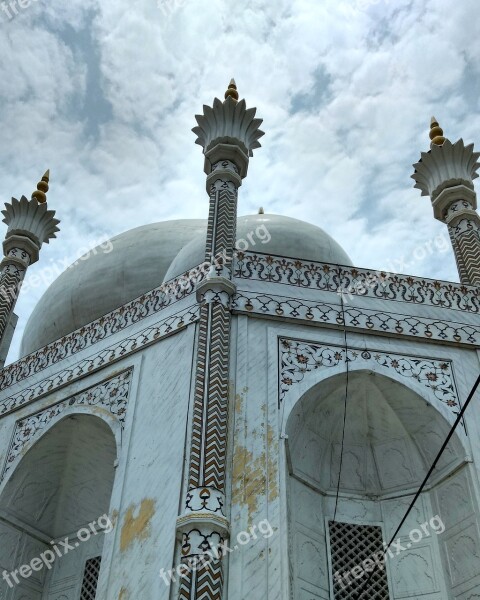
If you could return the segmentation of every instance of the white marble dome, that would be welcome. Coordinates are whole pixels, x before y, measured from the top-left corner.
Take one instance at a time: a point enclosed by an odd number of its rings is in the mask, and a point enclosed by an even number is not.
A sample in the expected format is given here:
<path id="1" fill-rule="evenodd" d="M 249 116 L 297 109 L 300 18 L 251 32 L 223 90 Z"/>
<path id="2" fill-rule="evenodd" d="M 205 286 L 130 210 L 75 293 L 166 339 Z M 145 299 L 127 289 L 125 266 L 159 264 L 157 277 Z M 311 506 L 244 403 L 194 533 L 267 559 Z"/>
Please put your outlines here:
<path id="1" fill-rule="evenodd" d="M 261 253 L 296 258 L 302 260 L 347 265 L 352 265 L 351 260 L 339 244 L 321 228 L 309 223 L 293 218 L 279 215 L 267 214 L 257 214 L 239 217 L 237 224 L 237 246 L 239 250 L 247 250 Z M 206 231 L 196 237 L 180 251 L 169 267 L 165 277 L 166 281 L 184 273 L 205 260 Z M 264 232 L 269 232 L 267 237 Z"/>
<path id="2" fill-rule="evenodd" d="M 47 290 L 36 306 L 26 326 L 21 345 L 21 356 L 26 355 L 117 308 L 131 300 L 203 262 L 205 257 L 206 221 L 186 219 L 150 224 L 127 231 L 111 239 L 113 250 L 107 254 L 101 249 L 92 252 L 87 260 L 77 262 L 58 277 Z M 321 228 L 297 219 L 278 215 L 258 214 L 238 218 L 237 240 L 246 240 L 249 250 L 312 261 L 351 265 L 351 260 L 342 248 Z M 245 249 L 245 244 L 240 243 L 239 249 Z"/>
<path id="3" fill-rule="evenodd" d="M 21 344 L 20 353 L 24 356 L 98 318 L 159 285 L 173 259 L 183 246 L 206 228 L 206 221 L 191 219 L 154 223 L 132 229 L 112 238 L 112 251 L 107 253 L 100 246 L 91 252 L 87 260 L 81 260 L 68 268 L 51 284 L 37 304 L 26 325 Z"/>

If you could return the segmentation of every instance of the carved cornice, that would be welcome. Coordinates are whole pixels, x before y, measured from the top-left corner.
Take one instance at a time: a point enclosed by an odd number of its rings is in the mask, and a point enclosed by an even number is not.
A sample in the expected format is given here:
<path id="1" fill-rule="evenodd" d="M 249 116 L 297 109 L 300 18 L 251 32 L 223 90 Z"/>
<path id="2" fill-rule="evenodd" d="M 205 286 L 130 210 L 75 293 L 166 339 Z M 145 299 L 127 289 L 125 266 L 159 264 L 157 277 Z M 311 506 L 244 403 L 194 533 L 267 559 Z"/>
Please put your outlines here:
<path id="1" fill-rule="evenodd" d="M 0 391 L 49 367 L 131 326 L 188 296 L 194 292 L 197 284 L 205 278 L 205 272 L 201 265 L 154 289 L 98 319 L 47 345 L 33 353 L 5 367 L 0 373 Z"/>
<path id="2" fill-rule="evenodd" d="M 336 328 L 343 327 L 353 331 L 374 332 L 381 335 L 391 335 L 461 345 L 480 346 L 480 327 L 437 319 L 431 319 L 371 309 L 366 309 L 354 307 L 345 307 L 343 312 L 341 304 L 311 301 L 270 294 L 261 294 L 243 291 L 236 294 L 232 307 L 233 312 L 248 314 L 256 314 L 262 317 L 277 318 L 282 320 L 289 319 Z"/>
<path id="3" fill-rule="evenodd" d="M 105 348 L 73 365 L 37 382 L 32 386 L 14 394 L 0 402 L 0 416 L 10 413 L 60 388 L 101 369 L 136 352 L 140 349 L 161 339 L 185 327 L 198 319 L 198 306 L 195 305 L 146 328 L 133 335 Z M 15 379 L 15 384 L 21 379 Z"/>
<path id="4" fill-rule="evenodd" d="M 365 297 L 415 304 L 421 304 L 474 313 L 480 313 L 480 291 L 479 287 L 365 269 L 326 263 L 311 262 L 288 258 L 250 252 L 237 252 L 234 264 L 234 278 L 239 279 L 253 280 L 269 283 L 278 283 L 300 288 L 325 291 L 354 296 Z"/>
<path id="5" fill-rule="evenodd" d="M 255 253 L 238 252 L 234 264 L 234 273 L 237 283 L 243 279 L 337 293 L 343 291 L 356 296 L 431 306 L 476 314 L 480 313 L 480 287 L 393 274 L 323 263 L 316 263 Z M 0 390 L 5 389 L 97 343 L 188 296 L 194 292 L 198 282 L 205 280 L 205 271 L 199 266 L 169 282 L 164 284 L 89 324 L 23 358 L 0 371 Z M 367 328 L 403 334 L 411 329 L 414 336 L 471 344 L 479 344 L 478 328 L 440 321 L 405 317 L 411 324 L 415 321 L 422 324 L 419 331 L 410 326 L 386 326 L 385 321 L 394 318 L 388 313 L 381 313 L 385 317 L 367 320 Z M 291 307 L 285 311 L 278 303 L 279 296 L 271 297 L 266 304 L 259 302 L 254 306 L 247 296 L 239 294 L 235 306 L 237 311 L 256 312 L 282 317 L 287 312 L 293 319 L 302 318 L 307 321 L 315 321 L 314 313 L 304 304 L 303 317 Z M 337 323 L 340 309 L 339 305 L 330 305 L 336 316 L 331 319 L 324 316 L 323 310 L 316 309 L 317 319 L 320 323 L 330 322 Z M 434 337 L 428 323 L 438 323 L 438 338 Z M 299 302 L 293 298 L 284 297 L 282 303 Z"/>

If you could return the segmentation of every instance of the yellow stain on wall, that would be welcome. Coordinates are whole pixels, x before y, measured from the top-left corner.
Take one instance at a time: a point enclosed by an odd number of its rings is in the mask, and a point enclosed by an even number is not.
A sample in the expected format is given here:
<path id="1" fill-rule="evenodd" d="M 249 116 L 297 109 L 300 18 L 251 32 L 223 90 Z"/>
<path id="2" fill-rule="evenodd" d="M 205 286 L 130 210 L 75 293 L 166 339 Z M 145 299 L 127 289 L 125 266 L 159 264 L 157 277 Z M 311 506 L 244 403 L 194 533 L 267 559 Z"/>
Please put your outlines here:
<path id="1" fill-rule="evenodd" d="M 248 523 L 251 527 L 261 504 L 266 501 L 271 502 L 275 501 L 279 496 L 278 483 L 278 470 L 277 466 L 278 456 L 278 440 L 272 427 L 269 424 L 263 434 L 264 448 L 255 458 L 253 452 L 242 445 L 236 445 L 234 449 L 232 483 L 232 499 L 233 503 L 247 508 L 248 514 Z"/>
<path id="2" fill-rule="evenodd" d="M 127 600 L 128 598 L 128 592 L 126 588 L 124 587 L 122 587 L 119 594 L 119 600 Z"/>
<path id="3" fill-rule="evenodd" d="M 150 522 L 155 512 L 155 501 L 152 499 L 143 499 L 136 515 L 135 507 L 133 504 L 129 506 L 125 515 L 120 538 L 120 549 L 123 553 L 135 540 L 143 540 L 148 538 L 150 534 Z"/>

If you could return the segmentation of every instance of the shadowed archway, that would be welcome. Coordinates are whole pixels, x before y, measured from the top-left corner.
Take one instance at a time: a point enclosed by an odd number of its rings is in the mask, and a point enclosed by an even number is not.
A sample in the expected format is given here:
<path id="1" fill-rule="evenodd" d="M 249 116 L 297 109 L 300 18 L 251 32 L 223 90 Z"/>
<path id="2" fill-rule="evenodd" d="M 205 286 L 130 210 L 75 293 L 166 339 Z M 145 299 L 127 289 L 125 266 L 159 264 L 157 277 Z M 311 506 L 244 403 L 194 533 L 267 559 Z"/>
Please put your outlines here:
<path id="1" fill-rule="evenodd" d="M 20 589 L 31 600 L 47 600 L 59 597 L 60 590 L 68 593 L 67 597 L 79 598 L 86 566 L 97 573 L 105 534 L 101 529 L 108 527 L 108 520 L 102 517 L 108 514 L 115 472 L 116 444 L 114 436 L 108 425 L 99 417 L 82 414 L 73 414 L 56 423 L 41 437 L 25 455 L 6 484 L 0 499 L 0 568 L 10 574 L 18 569 L 16 574 L 3 577 L 0 583 L 6 593 L 14 588 L 21 597 Z M 31 560 L 43 556 L 47 559 L 38 570 L 25 568 L 22 575 L 20 568 L 24 565 L 39 565 Z M 64 543 L 68 536 L 68 546 Z M 52 558 L 52 549 L 56 555 Z"/>
<path id="2" fill-rule="evenodd" d="M 350 372 L 344 439 L 345 374 L 334 376 L 309 389 L 292 409 L 286 427 L 289 476 L 290 552 L 294 598 L 354 598 L 362 579 L 349 575 L 351 567 L 362 561 L 361 547 L 366 554 L 382 549 L 382 541 L 389 541 L 451 427 L 439 412 L 409 388 L 384 376 L 365 371 Z M 430 522 L 452 498 L 451 483 L 455 481 L 468 490 L 469 476 L 464 461 L 466 453 L 456 434 L 441 459 L 427 490 L 420 498 L 400 533 L 406 549 L 386 562 L 387 579 L 378 583 L 378 596 L 372 587 L 364 598 L 449 598 L 451 582 L 447 575 L 448 565 L 439 536 L 441 527 L 432 520 L 438 531 L 433 531 Z M 413 544 L 408 535 L 416 528 L 423 532 L 422 539 Z M 468 514 L 474 514 L 472 502 L 461 508 Z"/>

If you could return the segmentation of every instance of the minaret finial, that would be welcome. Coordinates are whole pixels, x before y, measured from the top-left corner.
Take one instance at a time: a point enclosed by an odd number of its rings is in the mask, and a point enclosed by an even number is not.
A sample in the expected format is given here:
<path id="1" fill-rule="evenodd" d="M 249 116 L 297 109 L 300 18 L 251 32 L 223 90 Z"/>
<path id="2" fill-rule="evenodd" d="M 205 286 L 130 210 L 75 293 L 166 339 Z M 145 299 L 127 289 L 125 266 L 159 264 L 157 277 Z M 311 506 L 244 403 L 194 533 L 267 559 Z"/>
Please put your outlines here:
<path id="1" fill-rule="evenodd" d="M 253 156 L 253 150 L 260 147 L 259 138 L 265 134 L 259 128 L 263 120 L 255 117 L 256 108 L 247 109 L 245 99 L 238 100 L 238 94 L 235 82 L 232 78 L 226 93 L 226 98 L 223 102 L 218 98 L 214 99 L 213 106 L 203 105 L 203 114 L 194 116 L 198 125 L 191 130 L 197 135 L 196 143 L 202 146 L 205 157 L 205 172 L 210 175 L 212 165 L 219 160 L 225 160 L 225 144 L 238 148 L 240 153 L 236 152 L 235 159 L 242 180 L 246 176 L 249 157 Z M 216 146 L 221 155 L 216 151 L 212 154 Z"/>
<path id="2" fill-rule="evenodd" d="M 50 174 L 48 169 L 43 176 L 41 180 L 37 185 L 37 189 L 32 193 L 32 199 L 35 199 L 41 204 L 47 201 L 46 193 L 49 188 L 49 180 Z"/>
<path id="3" fill-rule="evenodd" d="M 474 151 L 474 144 L 465 145 L 462 138 L 453 144 L 445 138 L 436 118 L 432 117 L 430 134 L 431 146 L 429 152 L 422 152 L 420 159 L 414 166 L 415 170 L 412 177 L 415 181 L 415 187 L 421 190 L 422 196 L 430 196 L 435 218 L 443 222 L 447 225 L 455 256 L 461 282 L 469 285 L 480 286 L 480 216 L 476 213 L 477 201 L 473 180 L 478 177 L 480 153 Z"/>
<path id="4" fill-rule="evenodd" d="M 431 121 L 431 125 L 430 134 L 429 134 L 432 145 L 442 146 L 446 139 L 443 135 L 443 130 L 440 126 L 436 118 L 432 116 Z"/>
<path id="5" fill-rule="evenodd" d="M 225 93 L 225 98 L 226 100 L 229 96 L 230 97 L 236 102 L 238 101 L 239 95 L 238 93 L 236 84 L 234 79 L 232 78 L 230 82 L 227 90 Z"/>

